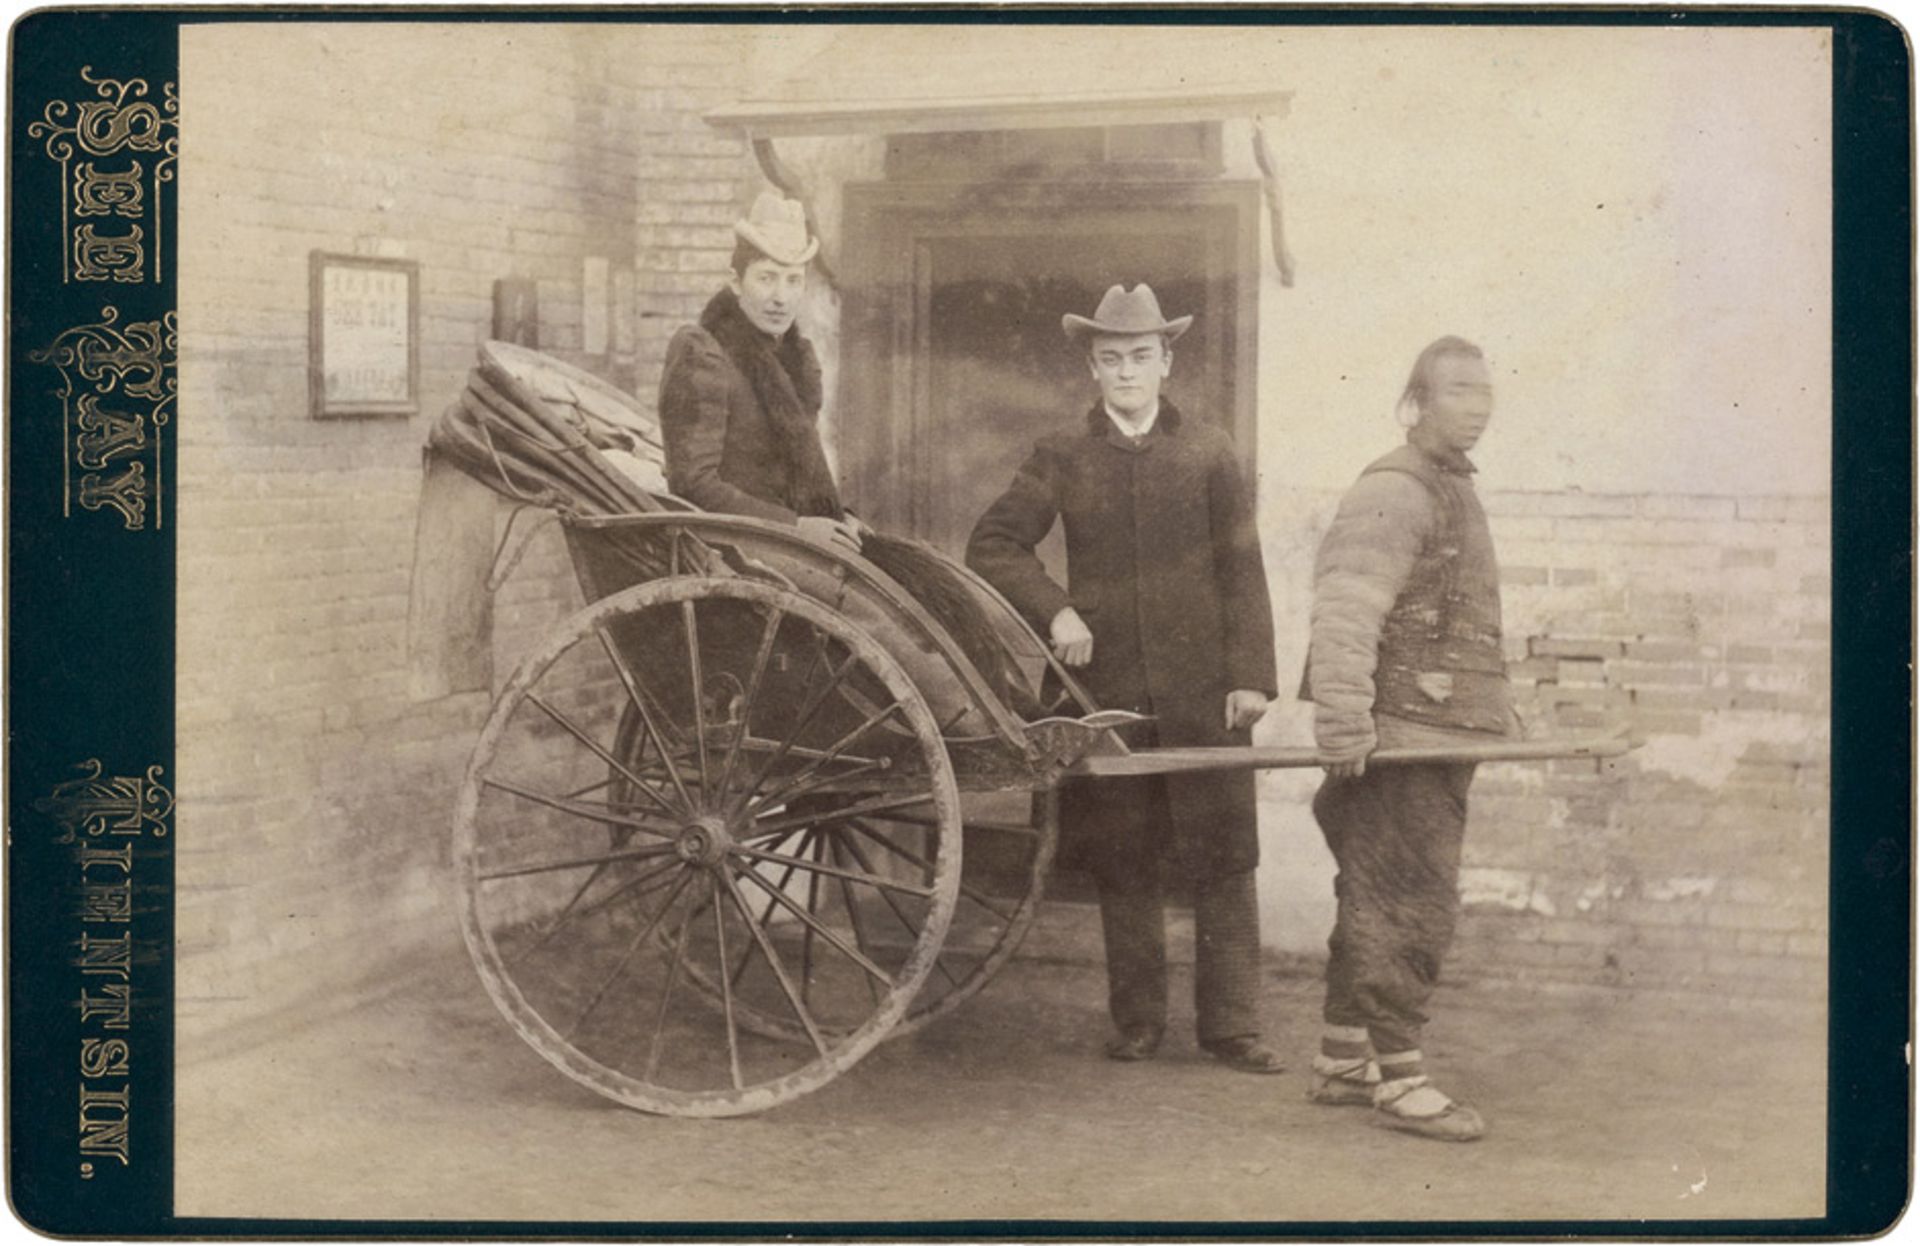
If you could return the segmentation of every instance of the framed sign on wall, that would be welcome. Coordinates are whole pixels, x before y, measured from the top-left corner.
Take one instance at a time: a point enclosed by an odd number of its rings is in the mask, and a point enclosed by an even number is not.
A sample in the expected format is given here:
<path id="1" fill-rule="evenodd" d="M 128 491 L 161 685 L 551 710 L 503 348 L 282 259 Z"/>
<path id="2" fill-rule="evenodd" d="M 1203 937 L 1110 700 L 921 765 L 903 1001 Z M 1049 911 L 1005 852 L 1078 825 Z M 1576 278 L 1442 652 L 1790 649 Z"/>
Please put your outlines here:
<path id="1" fill-rule="evenodd" d="M 419 369 L 419 267 L 416 261 L 314 251 L 310 256 L 310 412 L 316 418 L 368 416 L 410 416 L 418 411 Z"/>

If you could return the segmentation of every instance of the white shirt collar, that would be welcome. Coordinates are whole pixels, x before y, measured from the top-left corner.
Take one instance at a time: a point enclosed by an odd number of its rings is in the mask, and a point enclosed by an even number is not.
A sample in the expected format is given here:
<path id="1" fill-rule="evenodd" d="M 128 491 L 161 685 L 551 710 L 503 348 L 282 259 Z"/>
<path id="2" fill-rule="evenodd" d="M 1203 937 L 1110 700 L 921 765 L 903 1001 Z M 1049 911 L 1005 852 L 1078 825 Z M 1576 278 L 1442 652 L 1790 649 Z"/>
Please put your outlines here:
<path id="1" fill-rule="evenodd" d="M 1160 410 L 1158 401 L 1144 419 L 1136 422 L 1116 412 L 1110 405 L 1103 403 L 1106 414 L 1124 435 L 1131 437 L 1142 437 L 1149 433 L 1157 421 Z"/>

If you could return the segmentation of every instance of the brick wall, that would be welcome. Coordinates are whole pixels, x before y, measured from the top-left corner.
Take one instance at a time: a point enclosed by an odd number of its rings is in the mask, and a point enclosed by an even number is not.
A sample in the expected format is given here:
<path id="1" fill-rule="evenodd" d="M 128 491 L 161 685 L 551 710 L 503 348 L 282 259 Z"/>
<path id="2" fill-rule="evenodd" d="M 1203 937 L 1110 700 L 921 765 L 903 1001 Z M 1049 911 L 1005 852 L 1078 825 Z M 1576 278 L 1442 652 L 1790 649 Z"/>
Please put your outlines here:
<path id="1" fill-rule="evenodd" d="M 1823 497 L 1644 496 L 1490 490 L 1484 497 L 1502 566 L 1504 622 L 1518 705 L 1536 731 L 1583 735 L 1629 721 L 1647 736 L 1643 747 L 1618 760 L 1483 766 L 1473 788 L 1462 872 L 1464 915 L 1448 978 L 1707 991 L 1723 996 L 1818 996 L 1825 986 L 1829 716 L 1830 503 Z M 1319 772 L 1283 769 L 1262 776 L 1262 924 L 1266 940 L 1310 965 L 1322 959 L 1333 916 L 1332 863 L 1308 807 Z M 1338 492 L 1281 487 L 1268 474 L 1261 498 L 1261 531 L 1272 583 L 1283 686 L 1296 677 L 1305 655 L 1313 557 L 1338 501 Z M 1290 687 L 1261 729 L 1262 742 L 1292 744 L 1311 739 L 1311 707 L 1291 700 Z"/>
<path id="2" fill-rule="evenodd" d="M 593 28 L 430 27 L 393 40 L 383 26 L 196 27 L 183 38 L 182 269 L 179 729 L 179 1022 L 186 1051 L 285 1010 L 345 1003 L 382 988 L 395 963 L 369 950 L 458 943 L 444 882 L 452 794 L 491 698 L 487 687 L 418 702 L 409 693 L 407 616 L 425 429 L 458 390 L 478 343 L 491 335 L 493 282 L 516 277 L 538 285 L 540 346 L 639 391 L 649 406 L 668 327 L 695 313 L 726 263 L 727 234 L 750 169 L 742 143 L 715 135 L 698 114 L 733 95 L 734 40 L 725 29 L 660 28 L 614 42 Z M 314 249 L 400 256 L 420 262 L 422 414 L 410 420 L 312 420 L 307 413 L 307 255 Z M 579 599 L 550 529 L 494 603 L 495 683 L 542 628 Z M 589 355 L 584 297 L 605 289 L 605 347 Z"/>
<path id="3" fill-rule="evenodd" d="M 1626 718 L 1647 734 L 1646 746 L 1620 761 L 1487 767 L 1476 785 L 1461 882 L 1467 909 L 1454 974 L 1691 990 L 1725 995 L 1818 994 L 1825 984 L 1830 642 L 1829 505 L 1826 499 L 1594 496 L 1496 492 L 1487 499 L 1501 558 L 1511 668 L 1524 710 L 1559 731 L 1581 731 Z"/>

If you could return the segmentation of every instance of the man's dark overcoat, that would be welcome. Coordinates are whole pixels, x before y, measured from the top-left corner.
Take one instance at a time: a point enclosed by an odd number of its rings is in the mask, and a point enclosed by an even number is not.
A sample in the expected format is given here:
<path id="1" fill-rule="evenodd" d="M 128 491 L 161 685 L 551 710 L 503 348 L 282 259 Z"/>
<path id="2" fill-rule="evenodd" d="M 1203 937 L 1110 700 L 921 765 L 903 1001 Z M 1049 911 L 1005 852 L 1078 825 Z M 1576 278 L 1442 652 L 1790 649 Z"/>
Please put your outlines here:
<path id="1" fill-rule="evenodd" d="M 1206 422 L 1189 420 L 1163 398 L 1154 428 L 1135 446 L 1097 404 L 1079 427 L 1042 437 L 1007 491 L 983 514 L 968 543 L 967 562 L 1005 594 L 1044 639 L 1057 611 L 1072 604 L 1094 635 L 1093 657 L 1079 674 L 1099 706 L 1153 715 L 1152 737 L 1162 746 L 1246 745 L 1250 732 L 1225 730 L 1225 702 L 1232 689 L 1276 693 L 1271 606 L 1249 492 L 1226 433 Z M 1151 870 L 1158 855 L 1172 854 L 1186 874 L 1208 879 L 1253 868 L 1258 860 L 1254 775 L 1244 772 L 1167 777 L 1171 829 L 1155 813 L 1151 779 L 1102 779 L 1071 783 L 1062 795 L 1062 858 L 1114 878 Z M 1049 578 L 1033 551 L 1058 519 L 1065 528 L 1069 584 L 1064 589 Z"/>

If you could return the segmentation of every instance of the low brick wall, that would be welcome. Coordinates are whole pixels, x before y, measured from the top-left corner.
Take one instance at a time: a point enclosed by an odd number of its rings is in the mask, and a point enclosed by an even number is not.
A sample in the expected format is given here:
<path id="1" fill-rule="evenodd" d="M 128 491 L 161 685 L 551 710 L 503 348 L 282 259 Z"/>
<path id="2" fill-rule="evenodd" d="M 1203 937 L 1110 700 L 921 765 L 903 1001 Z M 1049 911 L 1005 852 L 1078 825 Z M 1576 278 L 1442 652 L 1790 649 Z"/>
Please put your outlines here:
<path id="1" fill-rule="evenodd" d="M 1648 497 L 1497 493 L 1486 499 L 1502 561 L 1510 666 L 1524 711 L 1558 731 L 1584 731 L 1626 719 L 1647 735 L 1645 747 L 1618 761 L 1487 767 L 1476 785 L 1461 882 L 1466 908 L 1453 974 L 1690 990 L 1720 994 L 1819 994 L 1825 985 L 1830 641 L 1829 502 L 1811 498 Z"/>

